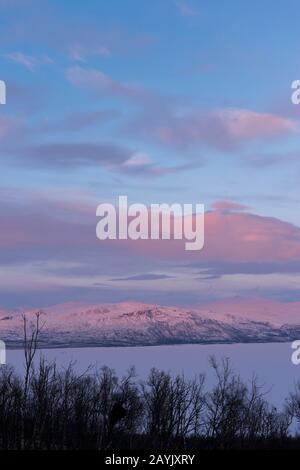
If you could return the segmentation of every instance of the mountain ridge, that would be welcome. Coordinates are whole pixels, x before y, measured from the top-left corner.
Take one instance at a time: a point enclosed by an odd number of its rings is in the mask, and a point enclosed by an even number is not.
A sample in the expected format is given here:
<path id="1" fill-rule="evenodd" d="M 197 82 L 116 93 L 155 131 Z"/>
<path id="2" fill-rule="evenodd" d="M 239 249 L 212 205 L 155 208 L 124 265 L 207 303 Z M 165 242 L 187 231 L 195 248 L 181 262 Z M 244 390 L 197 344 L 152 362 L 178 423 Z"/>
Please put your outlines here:
<path id="1" fill-rule="evenodd" d="M 200 305 L 189 308 L 142 303 L 133 301 L 110 304 L 96 304 L 81 302 L 69 302 L 40 309 L 43 327 L 40 338 L 40 347 L 75 347 L 104 346 L 144 346 L 170 344 L 195 343 L 205 344 L 212 343 L 259 342 L 278 342 L 291 341 L 300 337 L 300 303 L 283 303 L 265 300 L 253 299 L 248 300 L 236 298 L 226 301 Z M 11 311 L 1 309 L 0 314 L 0 338 L 5 341 L 9 347 L 21 347 L 23 342 L 22 311 Z M 25 310 L 29 323 L 38 309 Z"/>

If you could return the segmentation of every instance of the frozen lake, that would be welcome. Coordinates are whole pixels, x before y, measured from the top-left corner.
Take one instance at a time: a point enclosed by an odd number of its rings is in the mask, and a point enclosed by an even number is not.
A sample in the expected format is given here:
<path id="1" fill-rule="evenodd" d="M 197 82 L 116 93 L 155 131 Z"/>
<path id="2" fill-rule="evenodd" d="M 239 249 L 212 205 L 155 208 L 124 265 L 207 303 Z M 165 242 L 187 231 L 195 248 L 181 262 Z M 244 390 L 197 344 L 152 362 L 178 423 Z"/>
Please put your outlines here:
<path id="1" fill-rule="evenodd" d="M 82 373 L 92 364 L 99 367 L 106 365 L 114 369 L 118 375 L 123 375 L 133 364 L 141 378 L 145 378 L 151 368 L 156 367 L 172 373 L 183 373 L 187 377 L 191 377 L 203 371 L 207 376 L 207 386 L 213 382 L 213 375 L 208 365 L 209 356 L 214 355 L 218 358 L 227 357 L 231 360 L 232 368 L 246 380 L 250 380 L 254 374 L 258 376 L 260 384 L 265 384 L 265 390 L 269 390 L 268 399 L 277 406 L 281 405 L 287 395 L 294 389 L 294 385 L 300 378 L 300 366 L 293 365 L 291 361 L 292 348 L 290 343 L 273 343 L 271 344 L 241 344 L 219 345 L 186 345 L 143 347 L 128 347 L 51 349 L 39 351 L 48 360 L 56 359 L 59 365 L 63 367 L 67 366 L 70 361 L 76 361 L 75 369 Z M 13 365 L 18 371 L 22 373 L 23 359 L 23 350 L 7 350 L 7 364 Z"/>

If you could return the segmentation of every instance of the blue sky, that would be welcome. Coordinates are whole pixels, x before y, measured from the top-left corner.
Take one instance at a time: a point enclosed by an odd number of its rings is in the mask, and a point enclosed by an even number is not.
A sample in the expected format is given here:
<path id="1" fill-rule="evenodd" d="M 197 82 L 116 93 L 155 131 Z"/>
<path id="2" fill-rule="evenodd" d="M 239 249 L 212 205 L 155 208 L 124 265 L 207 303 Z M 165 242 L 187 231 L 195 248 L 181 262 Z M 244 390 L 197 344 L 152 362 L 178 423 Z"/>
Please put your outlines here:
<path id="1" fill-rule="evenodd" d="M 240 2 L 155 0 L 151 2 L 131 0 L 91 1 L 0 0 L 0 78 L 7 83 L 7 104 L 0 107 L 0 180 L 2 199 L 2 243 L 0 234 L 3 306 L 48 303 L 82 297 L 100 300 L 121 300 L 138 296 L 139 300 L 182 303 L 202 302 L 230 296 L 258 296 L 287 300 L 298 300 L 300 263 L 299 160 L 299 108 L 291 103 L 291 82 L 300 77 L 299 30 L 300 3 L 292 0 Z M 149 204 L 157 202 L 204 203 L 209 213 L 207 250 L 192 259 L 170 254 L 166 259 L 146 248 L 100 246 L 95 237 L 95 207 L 101 201 L 116 201 L 119 194 L 127 194 L 131 201 Z M 226 230 L 228 222 L 236 229 Z"/>

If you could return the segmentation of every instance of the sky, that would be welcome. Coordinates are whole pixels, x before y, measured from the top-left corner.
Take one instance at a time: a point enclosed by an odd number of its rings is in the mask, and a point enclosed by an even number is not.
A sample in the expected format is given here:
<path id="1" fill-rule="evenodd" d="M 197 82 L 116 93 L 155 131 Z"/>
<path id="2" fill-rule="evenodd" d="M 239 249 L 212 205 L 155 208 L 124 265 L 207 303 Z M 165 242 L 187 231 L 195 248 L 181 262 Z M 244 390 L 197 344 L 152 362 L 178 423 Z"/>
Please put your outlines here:
<path id="1" fill-rule="evenodd" d="M 299 122 L 300 107 L 291 103 L 291 82 L 300 78 L 300 3 L 295 0 L 254 0 L 250 2 L 235 0 L 154 0 L 150 2 L 138 0 L 83 1 L 51 0 L 0 0 L 0 77 L 7 85 L 7 103 L 0 106 L 0 307 L 7 308 L 44 306 L 72 300 L 107 302 L 130 300 L 168 304 L 191 305 L 232 298 L 258 298 L 292 302 L 300 300 Z M 131 203 L 201 203 L 205 205 L 205 246 L 200 252 L 186 252 L 180 241 L 101 241 L 96 238 L 96 206 L 102 202 L 116 203 L 119 195 L 127 195 Z"/>

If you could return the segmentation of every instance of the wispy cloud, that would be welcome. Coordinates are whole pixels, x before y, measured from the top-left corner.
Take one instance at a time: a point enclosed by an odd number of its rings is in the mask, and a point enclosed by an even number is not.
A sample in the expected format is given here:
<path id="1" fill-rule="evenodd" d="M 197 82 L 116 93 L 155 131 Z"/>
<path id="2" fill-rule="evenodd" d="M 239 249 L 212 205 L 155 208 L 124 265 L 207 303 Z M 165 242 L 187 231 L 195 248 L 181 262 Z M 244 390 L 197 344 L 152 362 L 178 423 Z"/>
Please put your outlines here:
<path id="1" fill-rule="evenodd" d="M 10 60 L 21 65 L 22 65 L 30 71 L 34 70 L 36 63 L 36 59 L 31 56 L 24 54 L 20 52 L 13 52 L 15 53 L 5 54 L 5 57 Z"/>
<path id="2" fill-rule="evenodd" d="M 19 157 L 36 168 L 41 168 L 54 169 L 86 167 L 92 166 L 103 165 L 112 168 L 122 164 L 132 157 L 133 151 L 125 147 L 118 145 L 99 143 L 95 144 L 91 143 L 80 143 L 63 142 L 59 143 L 55 143 L 31 145 L 23 147 L 19 149 Z M 11 151 L 15 153 L 17 149 Z"/>
<path id="3" fill-rule="evenodd" d="M 101 126 L 106 124 L 120 117 L 122 113 L 116 109 L 102 108 L 104 109 L 99 109 L 87 111 L 74 111 L 73 113 L 61 118 L 59 121 L 52 122 L 46 121 L 42 122 L 39 130 L 46 132 L 56 132 L 60 133 L 67 132 L 78 132 L 96 126 Z"/>
<path id="4" fill-rule="evenodd" d="M 192 168 L 196 168 L 202 164 L 198 162 L 194 162 L 182 165 L 178 165 L 166 166 L 153 162 L 149 155 L 143 152 L 138 151 L 125 146 L 107 143 L 95 143 L 83 142 L 79 143 L 67 142 L 61 142 L 59 143 L 37 144 L 24 144 L 20 147 L 8 146 L 6 151 L 12 155 L 20 162 L 35 169 L 42 169 L 55 171 L 67 169 L 74 170 L 84 167 L 104 168 L 113 172 L 144 177 L 157 177 L 186 171 Z M 1 135 L 1 120 L 0 122 L 0 137 Z"/>
<path id="5" fill-rule="evenodd" d="M 184 1 L 177 1 L 176 4 L 179 11 L 182 16 L 190 17 L 194 17 L 199 15 L 199 11 L 188 3 Z"/>
<path id="6" fill-rule="evenodd" d="M 230 201 L 217 201 L 211 205 L 214 210 L 221 211 L 244 211 L 248 209 L 249 209 L 249 207 L 241 204 Z"/>
<path id="7" fill-rule="evenodd" d="M 140 85 L 129 83 L 123 83 L 120 81 L 115 80 L 100 70 L 92 69 L 86 69 L 79 66 L 75 66 L 68 69 L 66 73 L 67 77 L 72 84 L 77 86 L 84 87 L 99 94 L 106 94 L 109 96 L 121 99 L 142 99 L 149 96 L 149 93 Z"/>
<path id="8" fill-rule="evenodd" d="M 70 58 L 75 61 L 82 62 L 86 62 L 89 57 L 109 57 L 111 56 L 111 52 L 109 48 L 103 45 L 102 45 L 95 47 L 88 47 L 84 45 L 77 44 L 70 47 Z"/>
<path id="9" fill-rule="evenodd" d="M 297 128 L 293 121 L 274 114 L 257 112 L 246 109 L 233 109 L 229 108 L 214 111 L 204 112 L 189 112 L 182 114 L 176 114 L 168 118 L 164 121 L 159 122 L 159 118 L 155 128 L 156 136 L 161 142 L 172 147 L 186 148 L 197 145 L 202 145 L 223 150 L 231 150 L 246 142 L 257 140 L 267 140 L 290 135 L 296 132 Z"/>
<path id="10" fill-rule="evenodd" d="M 291 135 L 298 131 L 295 121 L 273 113 L 263 112 L 242 108 L 222 108 L 208 111 L 196 108 L 190 105 L 180 106 L 173 97 L 164 96 L 163 98 L 141 86 L 133 83 L 125 83 L 119 80 L 115 80 L 100 70 L 88 69 L 77 66 L 67 69 L 67 77 L 73 85 L 85 88 L 95 93 L 134 104 L 137 109 L 137 115 L 126 123 L 123 127 L 125 133 L 142 136 L 174 149 L 181 150 L 191 148 L 213 148 L 225 151 L 231 151 L 237 149 L 244 144 L 250 142 L 270 140 Z"/>
<path id="11" fill-rule="evenodd" d="M 168 279 L 171 279 L 175 276 L 164 275 L 166 274 L 160 274 L 149 273 L 145 274 L 140 274 L 132 276 L 120 278 L 116 278 L 110 279 L 113 281 L 152 281 Z"/>
<path id="12" fill-rule="evenodd" d="M 37 65 L 48 64 L 54 63 L 53 62 L 53 61 L 49 56 L 34 57 L 27 54 L 25 54 L 21 52 L 14 52 L 12 53 L 4 54 L 3 56 L 7 59 L 23 66 L 28 70 L 32 72 L 33 72 Z"/>

